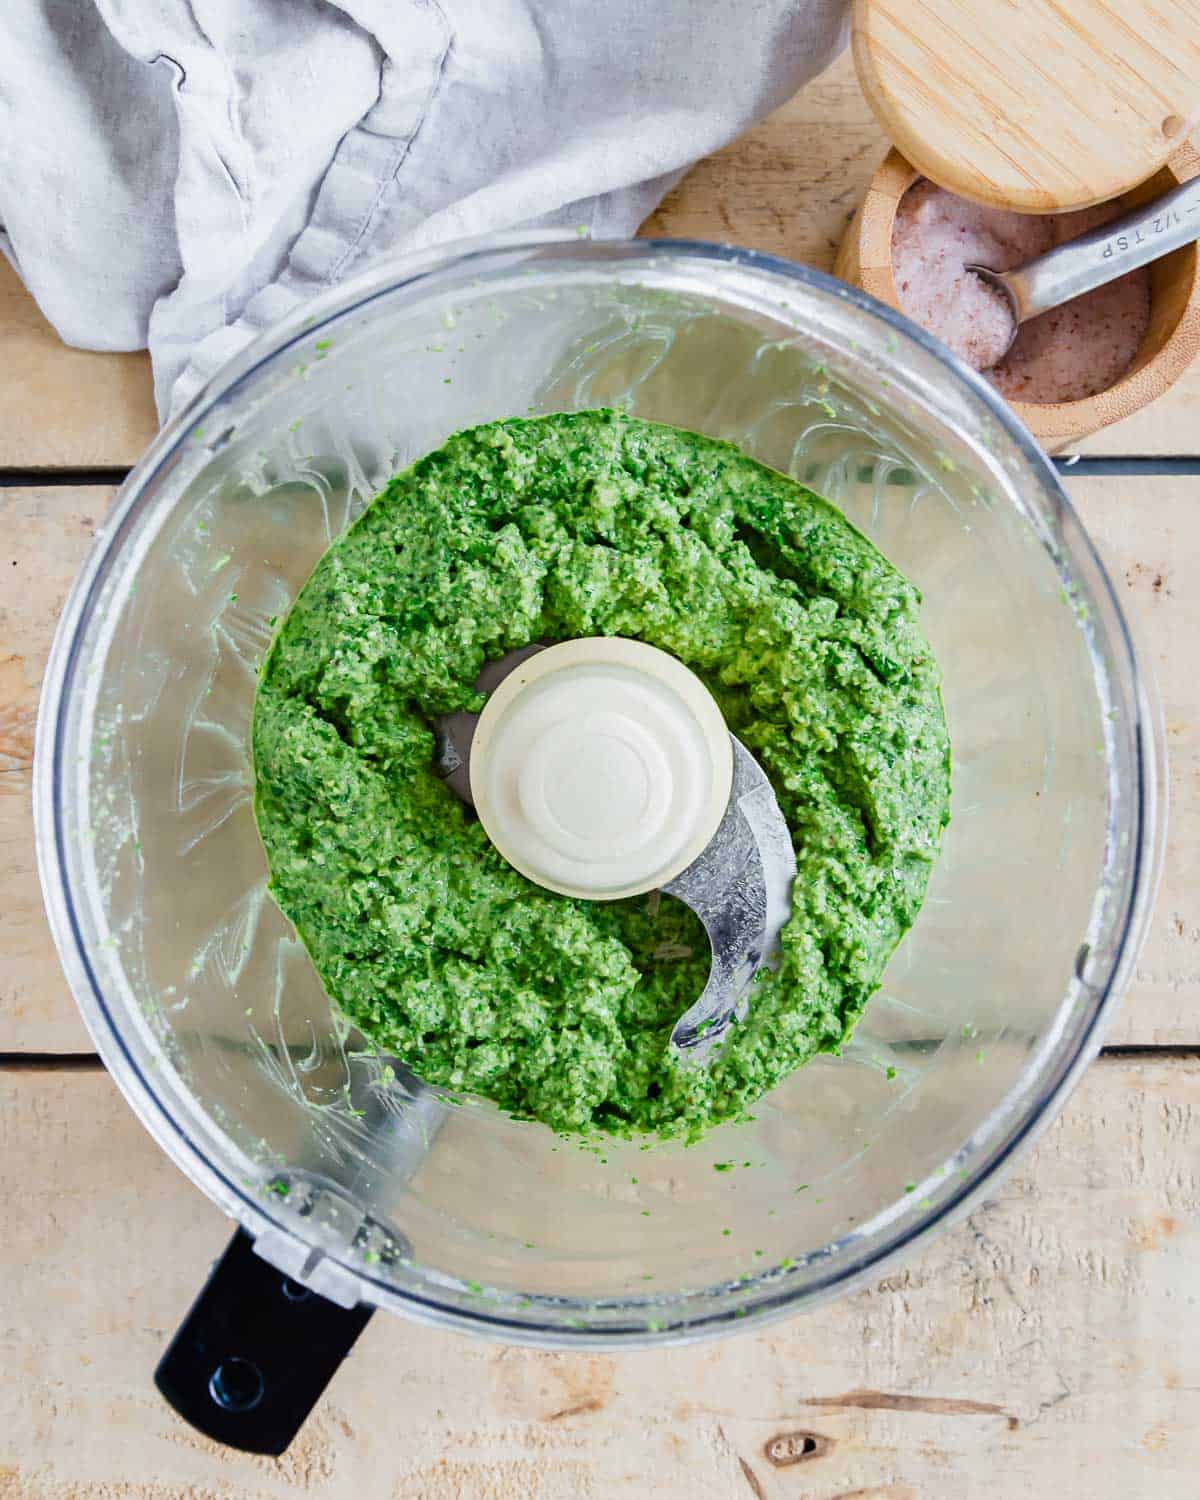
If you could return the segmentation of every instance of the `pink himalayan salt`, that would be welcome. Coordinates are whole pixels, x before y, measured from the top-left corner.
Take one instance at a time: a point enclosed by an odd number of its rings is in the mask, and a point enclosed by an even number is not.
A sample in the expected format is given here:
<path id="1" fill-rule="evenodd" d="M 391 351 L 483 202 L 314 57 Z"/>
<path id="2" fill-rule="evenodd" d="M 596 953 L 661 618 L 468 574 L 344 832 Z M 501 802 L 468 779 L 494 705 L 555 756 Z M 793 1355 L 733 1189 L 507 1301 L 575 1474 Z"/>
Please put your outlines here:
<path id="1" fill-rule="evenodd" d="M 1148 328 L 1150 315 L 1150 271 L 1144 267 L 1022 325 L 1009 355 L 999 360 L 1012 332 L 1012 319 L 1002 296 L 964 268 L 973 262 L 1001 271 L 1017 267 L 1114 216 L 1111 203 L 1066 214 L 1029 215 L 977 205 L 921 180 L 906 192 L 898 208 L 892 239 L 893 268 L 902 310 L 989 378 L 1006 398 L 1039 404 L 1082 399 L 1108 387 L 1129 369 Z"/>

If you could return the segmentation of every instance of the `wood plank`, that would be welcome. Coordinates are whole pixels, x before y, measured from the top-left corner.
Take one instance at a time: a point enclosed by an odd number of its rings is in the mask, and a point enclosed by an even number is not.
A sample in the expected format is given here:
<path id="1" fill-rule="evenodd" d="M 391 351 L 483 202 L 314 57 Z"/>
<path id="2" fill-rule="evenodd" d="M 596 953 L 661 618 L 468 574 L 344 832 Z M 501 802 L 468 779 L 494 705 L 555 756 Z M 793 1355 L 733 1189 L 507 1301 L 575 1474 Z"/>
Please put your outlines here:
<path id="1" fill-rule="evenodd" d="M 0 467 L 17 469 L 128 466 L 134 463 L 157 429 L 148 356 L 144 353 L 99 353 L 68 348 L 59 339 L 5 257 L 0 254 L 0 344 L 5 356 L 0 372 Z"/>
<path id="2" fill-rule="evenodd" d="M 838 242 L 888 144 L 859 90 L 848 53 L 808 88 L 724 150 L 698 164 L 643 227 L 643 233 L 724 241 L 778 254 L 831 270 Z M 156 429 L 148 364 L 145 354 L 94 354 L 63 347 L 7 263 L 0 256 L 0 342 L 8 356 L 0 370 L 0 467 L 24 468 L 127 465 L 133 463 Z M 1200 414 L 1200 370 L 1197 366 L 1167 397 L 1130 419 L 1085 441 L 1079 449 L 1087 453 L 1174 454 L 1197 451 Z"/>
<path id="3" fill-rule="evenodd" d="M 0 788 L 0 1051 L 90 1051 L 91 1043 L 66 985 L 46 922 L 37 871 L 32 823 L 32 770 L 35 722 L 43 674 L 58 618 L 72 582 L 113 493 L 111 487 L 50 487 L 0 489 L 0 514 L 5 522 L 0 554 Z"/>
<path id="4" fill-rule="evenodd" d="M 1130 619 L 1140 659 L 1152 669 L 1161 696 L 1169 769 L 1169 821 L 1162 881 L 1145 946 L 1126 1000 L 1111 1028 L 1108 1041 L 1126 1043 L 1196 1043 L 1200 1038 L 1200 879 L 1200 687 L 1195 664 L 1195 645 L 1200 639 L 1200 477 L 1068 477 L 1068 489 L 1111 574 Z"/>
<path id="5" fill-rule="evenodd" d="M 278 1462 L 225 1453 L 187 1429 L 159 1400 L 149 1381 L 156 1359 L 228 1233 L 228 1225 L 146 1137 L 105 1074 L 0 1073 L 0 1200 L 7 1204 L 0 1268 L 0 1489 L 2 1500 L 203 1500 L 333 1494 L 368 1500 L 587 1500 L 617 1494 L 698 1500 L 1023 1500 L 1035 1495 L 1192 1500 L 1200 1458 L 1200 1187 L 1192 1148 L 1200 1109 L 1200 1062 L 1099 1062 L 1040 1146 L 962 1225 L 939 1236 L 870 1288 L 768 1330 L 706 1345 L 629 1354 L 554 1354 L 498 1347 L 378 1315 L 291 1452 Z"/>
<path id="6" fill-rule="evenodd" d="M 1116 1019 L 1109 1040 L 1127 1043 L 1200 1043 L 1200 863 L 1196 835 L 1200 820 L 1200 682 L 1179 642 L 1200 640 L 1200 603 L 1190 582 L 1200 576 L 1200 477 L 1138 478 L 1069 478 L 1070 489 L 1109 564 L 1158 679 L 1165 704 L 1171 760 L 1171 829 L 1163 887 L 1148 942 L 1125 1006 Z M 21 584 L 0 593 L 0 1051 L 87 1051 L 91 1046 L 60 972 L 43 915 L 32 842 L 31 775 L 34 719 L 43 666 L 65 593 L 112 492 L 104 487 L 61 487 L 0 491 L 7 527 L 0 567 Z"/>

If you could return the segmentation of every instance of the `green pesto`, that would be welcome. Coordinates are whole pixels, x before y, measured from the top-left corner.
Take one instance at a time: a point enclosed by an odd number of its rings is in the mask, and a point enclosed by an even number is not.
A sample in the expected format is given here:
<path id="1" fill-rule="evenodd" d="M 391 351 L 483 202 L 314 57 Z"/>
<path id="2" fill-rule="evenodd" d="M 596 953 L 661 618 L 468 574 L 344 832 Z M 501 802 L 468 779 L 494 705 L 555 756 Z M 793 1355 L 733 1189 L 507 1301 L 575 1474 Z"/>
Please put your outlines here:
<path id="1" fill-rule="evenodd" d="M 494 423 L 459 434 L 394 479 L 321 561 L 282 626 L 262 671 L 253 724 L 257 816 L 276 901 L 296 926 L 332 998 L 352 1023 L 434 1085 L 491 1099 L 507 1112 L 568 1132 L 695 1137 L 718 1122 L 745 1118 L 755 1101 L 810 1057 L 842 1046 L 921 904 L 949 807 L 949 749 L 936 664 L 918 625 L 919 592 L 827 501 L 722 442 L 604 410 Z M 633 636 L 673 653 L 706 681 L 731 727 L 766 769 L 792 832 L 799 870 L 779 971 L 759 975 L 748 1014 L 707 1068 L 678 1066 L 667 1045 L 671 1025 L 702 989 L 710 963 L 706 936 L 691 912 L 669 897 L 596 904 L 548 894 L 511 869 L 432 768 L 435 716 L 481 703 L 472 686 L 483 663 L 525 643 L 597 635 Z"/>

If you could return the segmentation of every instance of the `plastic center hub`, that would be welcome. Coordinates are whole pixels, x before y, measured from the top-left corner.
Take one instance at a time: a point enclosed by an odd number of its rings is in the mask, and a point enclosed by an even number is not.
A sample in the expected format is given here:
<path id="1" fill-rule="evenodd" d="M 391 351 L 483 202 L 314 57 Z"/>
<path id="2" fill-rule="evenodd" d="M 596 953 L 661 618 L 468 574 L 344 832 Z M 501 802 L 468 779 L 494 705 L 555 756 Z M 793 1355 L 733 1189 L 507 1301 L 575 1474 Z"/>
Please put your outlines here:
<path id="1" fill-rule="evenodd" d="M 699 679 L 667 652 L 624 638 L 589 638 L 555 645 L 520 663 L 498 686 L 479 717 L 470 758 L 471 794 L 481 822 L 495 846 L 515 868 L 549 890 L 596 899 L 613 899 L 655 889 L 687 867 L 711 840 L 728 804 L 732 777 L 732 744 L 718 707 Z"/>
<path id="2" fill-rule="evenodd" d="M 562 722 L 551 727 L 535 746 L 518 780 L 520 804 L 534 830 L 550 845 L 563 854 L 578 858 L 606 858 L 619 849 L 632 850 L 659 832 L 669 809 L 673 787 L 670 762 L 654 739 L 634 719 L 619 713 L 592 713 L 577 726 Z"/>

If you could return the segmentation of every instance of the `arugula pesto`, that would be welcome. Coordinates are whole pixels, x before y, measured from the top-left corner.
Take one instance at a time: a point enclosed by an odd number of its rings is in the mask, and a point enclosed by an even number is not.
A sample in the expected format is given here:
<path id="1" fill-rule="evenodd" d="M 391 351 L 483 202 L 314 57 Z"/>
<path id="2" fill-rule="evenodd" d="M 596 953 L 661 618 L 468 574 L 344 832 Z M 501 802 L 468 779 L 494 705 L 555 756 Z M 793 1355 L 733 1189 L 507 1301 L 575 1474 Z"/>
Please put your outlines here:
<path id="1" fill-rule="evenodd" d="M 253 725 L 257 817 L 277 903 L 298 929 L 331 998 L 354 1025 L 432 1084 L 490 1099 L 510 1114 L 568 1132 L 697 1137 L 716 1123 L 743 1118 L 766 1092 L 814 1054 L 840 1049 L 921 905 L 949 808 L 949 748 L 936 663 L 918 625 L 919 592 L 828 501 L 722 442 L 604 409 L 495 423 L 461 433 L 396 477 L 322 559 L 282 625 L 261 672 Z M 708 1067 L 678 1066 L 667 1045 L 672 1024 L 702 990 L 710 962 L 706 935 L 691 912 L 667 896 L 599 904 L 548 894 L 511 869 L 433 768 L 435 717 L 482 703 L 472 686 L 484 662 L 524 643 L 604 634 L 636 637 L 672 653 L 698 673 L 771 780 L 792 833 L 799 870 L 778 973 L 761 973 L 746 1017 Z"/>

